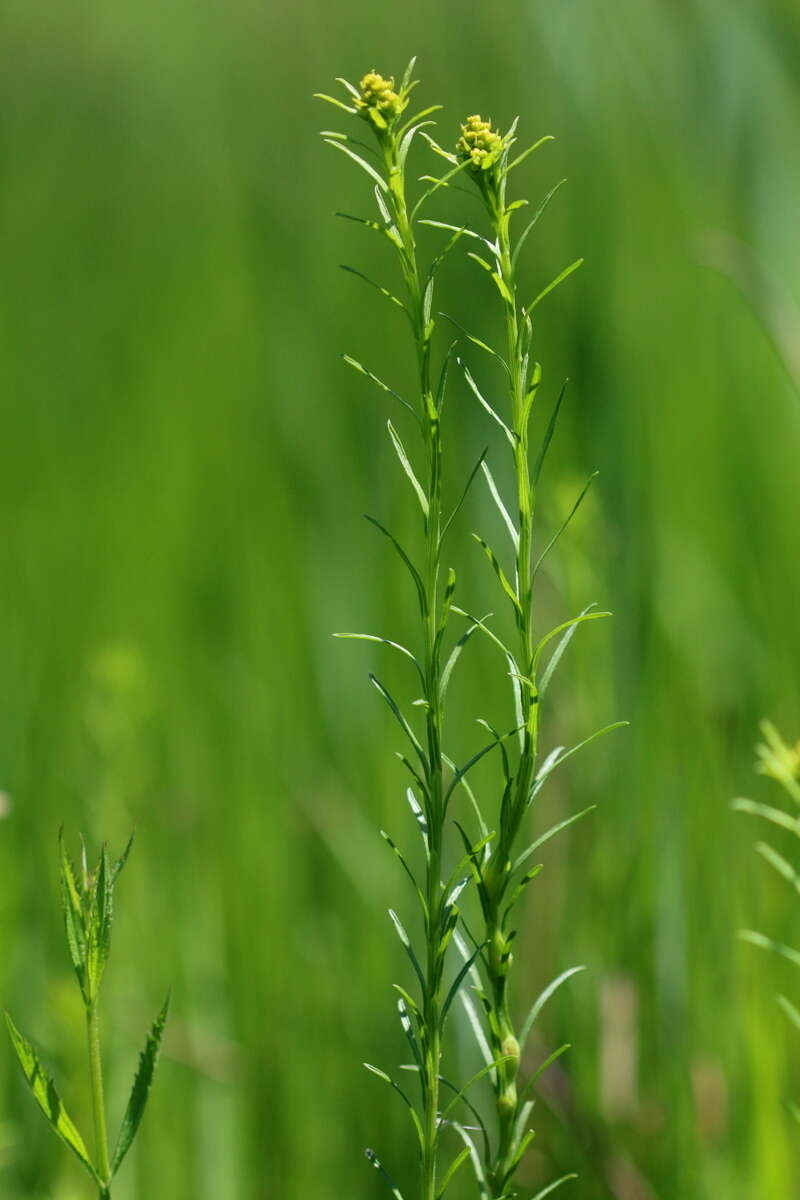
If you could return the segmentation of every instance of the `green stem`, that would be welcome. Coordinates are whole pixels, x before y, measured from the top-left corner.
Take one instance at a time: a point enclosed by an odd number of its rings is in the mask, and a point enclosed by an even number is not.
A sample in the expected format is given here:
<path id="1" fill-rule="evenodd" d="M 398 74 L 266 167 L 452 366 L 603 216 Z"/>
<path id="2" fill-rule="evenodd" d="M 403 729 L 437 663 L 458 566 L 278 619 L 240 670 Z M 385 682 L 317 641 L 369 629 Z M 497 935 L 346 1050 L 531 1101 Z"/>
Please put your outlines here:
<path id="1" fill-rule="evenodd" d="M 86 1024 L 95 1137 L 95 1146 L 98 1173 L 102 1181 L 99 1189 L 101 1200 L 110 1200 L 110 1178 L 111 1174 L 108 1149 L 102 1067 L 99 1033 L 99 1020 L 96 1002 L 91 1002 L 86 1009 Z"/>
<path id="2" fill-rule="evenodd" d="M 514 460 L 517 485 L 518 537 L 515 565 L 519 612 L 517 616 L 518 644 L 522 718 L 520 755 L 513 785 L 503 803 L 499 836 L 490 865 L 486 924 L 488 975 L 495 1020 L 494 1049 L 496 1056 L 510 1056 L 497 1068 L 496 1099 L 499 1142 L 488 1174 L 492 1198 L 504 1195 L 512 1169 L 515 1131 L 520 1105 L 517 1089 L 519 1049 L 508 1001 L 507 979 L 512 962 L 503 914 L 515 843 L 528 805 L 534 778 L 538 746 L 538 698 L 534 666 L 532 551 L 535 496 L 529 463 L 527 394 L 530 387 L 521 339 L 524 332 L 520 325 L 509 231 L 509 214 L 505 207 L 504 183 L 499 196 L 488 205 L 499 249 L 500 273 L 506 292 L 504 307 L 513 433 L 515 437 Z"/>
<path id="3" fill-rule="evenodd" d="M 409 300 L 417 357 L 421 424 L 427 457 L 427 513 L 424 523 L 425 547 L 424 597 L 424 662 L 428 788 L 427 806 L 429 851 L 426 869 L 426 970 L 422 1009 L 425 1031 L 423 1095 L 423 1141 L 421 1159 L 421 1200 L 435 1200 L 438 1150 L 441 1049 L 441 1004 L 442 962 L 441 940 L 442 886 L 442 851 L 444 812 L 442 745 L 441 670 L 439 646 L 439 580 L 442 519 L 441 480 L 442 473 L 440 423 L 430 379 L 430 329 L 427 325 L 415 241 L 406 203 L 404 172 L 398 161 L 398 145 L 390 133 L 383 143 L 393 213 L 402 245 L 400 257 Z"/>

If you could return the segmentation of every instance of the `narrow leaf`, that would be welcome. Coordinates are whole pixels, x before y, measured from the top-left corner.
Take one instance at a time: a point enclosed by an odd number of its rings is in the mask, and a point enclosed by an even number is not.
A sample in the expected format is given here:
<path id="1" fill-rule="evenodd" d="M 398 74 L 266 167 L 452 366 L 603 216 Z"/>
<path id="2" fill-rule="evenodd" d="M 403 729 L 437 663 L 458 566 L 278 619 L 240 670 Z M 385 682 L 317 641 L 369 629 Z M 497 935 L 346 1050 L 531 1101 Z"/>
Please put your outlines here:
<path id="1" fill-rule="evenodd" d="M 466 380 L 470 388 L 482 406 L 496 422 L 504 432 L 509 442 L 513 447 L 516 443 L 515 436 L 503 420 L 483 396 L 470 372 L 462 360 L 458 359 Z"/>
<path id="2" fill-rule="evenodd" d="M 545 458 L 554 434 L 562 404 L 566 391 L 568 380 L 564 381 L 552 413 L 533 468 L 533 476 L 534 484 L 538 484 Z"/>
<path id="3" fill-rule="evenodd" d="M 357 360 L 346 354 L 342 354 L 342 358 L 345 363 L 368 378 L 382 390 L 390 395 L 395 399 L 415 417 L 415 420 L 419 420 L 418 415 L 411 404 Z"/>
<path id="4" fill-rule="evenodd" d="M 331 138 L 325 138 L 326 143 L 345 154 L 358 164 L 373 179 L 383 192 L 388 192 L 388 185 L 379 172 L 348 146 L 342 142 Z M 330 96 L 322 98 L 331 100 Z"/>
<path id="5" fill-rule="evenodd" d="M 800 952 L 756 932 L 748 930 L 743 930 L 738 933 L 741 939 L 759 947 L 778 954 L 796 965 L 800 966 Z"/>
<path id="6" fill-rule="evenodd" d="M 358 269 L 346 264 L 340 264 L 340 269 L 359 278 L 397 306 L 410 318 L 408 310 L 403 302 L 391 292 L 363 272 Z"/>
<path id="7" fill-rule="evenodd" d="M 545 988 L 533 1004 L 522 1027 L 519 1039 L 521 1050 L 524 1046 L 531 1029 L 546 1003 L 563 983 L 572 976 L 586 969 L 585 966 L 577 966 L 564 971 Z"/>
<path id="8" fill-rule="evenodd" d="M 503 519 L 511 538 L 516 551 L 519 546 L 519 534 L 503 502 L 488 465 L 484 460 L 481 465 L 491 495 L 500 514 Z"/>
<path id="9" fill-rule="evenodd" d="M 565 1182 L 578 1178 L 577 1174 L 572 1173 L 565 1175 L 538 1192 L 531 1200 L 542 1200 Z"/>
<path id="10" fill-rule="evenodd" d="M 512 266 L 516 266 L 522 248 L 530 233 L 544 212 L 550 201 L 567 179 L 561 179 L 547 194 L 541 203 L 518 240 L 512 256 Z"/>
<path id="11" fill-rule="evenodd" d="M 411 561 L 408 555 L 394 536 L 383 525 L 370 515 L 366 514 L 366 519 L 380 531 L 392 544 L 411 575 L 417 592 L 421 613 L 426 616 L 427 608 L 427 601 L 425 589 L 421 576 Z"/>
<path id="12" fill-rule="evenodd" d="M 389 914 L 401 942 L 411 962 L 420 984 L 421 988 L 425 991 L 425 977 L 408 935 L 405 929 L 394 910 L 390 909 Z"/>
<path id="13" fill-rule="evenodd" d="M 429 511 L 429 504 L 425 493 L 414 471 L 401 440 L 390 420 L 388 420 L 387 426 L 390 437 L 399 461 L 413 488 L 419 501 L 423 513 L 427 518 Z"/>
<path id="14" fill-rule="evenodd" d="M 540 697 L 544 695 L 555 671 L 577 628 L 580 620 L 584 619 L 597 605 L 593 602 L 583 610 L 578 621 L 569 622 L 540 679 L 538 688 Z"/>
<path id="15" fill-rule="evenodd" d="M 548 294 L 556 288 L 581 266 L 585 260 L 581 258 L 571 264 L 566 268 L 541 291 L 527 307 L 524 311 L 524 316 L 528 316 Z"/>
<path id="16" fill-rule="evenodd" d="M 544 559 L 557 542 L 570 523 L 580 507 L 588 491 L 599 472 L 595 471 L 589 477 L 568 515 L 539 556 L 533 568 L 533 578 L 537 574 Z"/>

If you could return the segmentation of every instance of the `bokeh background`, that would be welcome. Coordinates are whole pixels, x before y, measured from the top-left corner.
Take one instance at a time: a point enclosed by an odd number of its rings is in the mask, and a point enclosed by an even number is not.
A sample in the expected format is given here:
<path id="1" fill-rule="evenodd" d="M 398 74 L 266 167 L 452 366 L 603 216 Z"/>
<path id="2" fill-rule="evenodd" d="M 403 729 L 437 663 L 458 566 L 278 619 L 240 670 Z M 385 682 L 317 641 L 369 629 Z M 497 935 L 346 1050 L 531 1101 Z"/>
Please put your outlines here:
<path id="1" fill-rule="evenodd" d="M 792 940 L 792 898 L 751 851 L 758 830 L 729 806 L 736 793 L 769 794 L 751 772 L 758 719 L 770 714 L 790 737 L 800 732 L 797 648 L 800 643 L 800 235 L 800 32 L 794 0 L 512 0 L 496 5 L 230 0 L 6 0 L 0 11 L 0 354 L 3 380 L 0 434 L 0 995 L 49 1060 L 71 1109 L 86 1122 L 81 1013 L 63 942 L 57 881 L 57 828 L 120 846 L 135 823 L 138 844 L 122 882 L 105 1008 L 112 1108 L 119 1114 L 141 1042 L 169 984 L 175 1005 L 151 1109 L 114 1196 L 192 1200 L 386 1195 L 360 1153 L 373 1144 L 404 1186 L 414 1177 L 405 1113 L 359 1063 L 403 1060 L 389 985 L 406 971 L 384 911 L 411 905 L 377 828 L 410 840 L 393 726 L 365 680 L 375 663 L 403 690 L 407 679 L 371 648 L 331 640 L 336 628 L 409 634 L 410 598 L 393 562 L 359 514 L 372 511 L 413 537 L 403 484 L 385 436 L 382 399 L 337 359 L 345 349 L 402 383 L 402 329 L 338 263 L 381 268 L 368 235 L 333 218 L 334 209 L 365 210 L 370 198 L 355 170 L 316 137 L 336 117 L 310 95 L 373 67 L 396 73 L 418 53 L 421 100 L 445 104 L 439 137 L 454 139 L 458 118 L 477 110 L 558 139 L 519 171 L 517 185 L 536 202 L 562 175 L 569 179 L 528 244 L 523 276 L 532 293 L 581 253 L 586 266 L 542 307 L 537 340 L 550 402 L 568 374 L 570 399 L 542 487 L 541 536 L 554 528 L 591 468 L 602 472 L 589 501 L 552 559 L 541 597 L 542 620 L 565 618 L 595 599 L 616 615 L 580 633 L 551 693 L 545 739 L 560 744 L 620 716 L 632 727 L 576 757 L 543 795 L 533 826 L 594 802 L 599 810 L 551 847 L 526 909 L 518 1004 L 572 963 L 589 965 L 544 1011 L 538 1049 L 574 1044 L 544 1085 L 535 1113 L 539 1135 L 524 1178 L 531 1187 L 575 1166 L 580 1200 L 783 1200 L 797 1192 L 798 1142 L 783 1102 L 800 1091 L 800 1046 L 773 999 L 800 980 L 734 934 L 743 923 Z M 44 1127 L 8 1050 L 0 1055 L 0 1192 L 11 1200 L 77 1200 L 90 1194 L 77 1166 Z M 476 644 L 461 676 L 455 745 L 476 745 L 472 716 L 504 714 L 507 684 L 490 652 Z M 494 584 L 468 532 L 495 529 L 486 497 L 476 488 L 451 545 L 469 608 L 496 608 Z M 504 480 L 502 448 L 464 388 L 454 385 L 448 404 L 452 492 L 485 443 Z M 497 331 L 494 300 L 479 274 L 456 262 L 442 278 L 441 304 L 487 335 Z"/>

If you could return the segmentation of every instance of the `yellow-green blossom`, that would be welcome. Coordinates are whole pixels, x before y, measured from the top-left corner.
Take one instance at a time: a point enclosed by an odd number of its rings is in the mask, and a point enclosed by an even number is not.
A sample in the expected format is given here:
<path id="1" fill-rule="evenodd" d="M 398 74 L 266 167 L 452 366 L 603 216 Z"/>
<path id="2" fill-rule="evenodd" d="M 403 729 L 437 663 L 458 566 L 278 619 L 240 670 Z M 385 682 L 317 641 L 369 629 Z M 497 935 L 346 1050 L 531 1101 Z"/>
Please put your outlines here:
<path id="1" fill-rule="evenodd" d="M 359 83 L 360 97 L 354 102 L 362 115 L 380 128 L 387 128 L 400 114 L 406 106 L 408 100 L 394 90 L 394 77 L 387 79 L 373 70 L 364 76 Z"/>
<path id="2" fill-rule="evenodd" d="M 496 163 L 503 151 L 503 140 L 498 131 L 492 129 L 490 120 L 482 120 L 480 115 L 469 116 L 461 126 L 461 134 L 456 147 L 457 155 L 470 163 L 470 169 L 485 171 Z"/>

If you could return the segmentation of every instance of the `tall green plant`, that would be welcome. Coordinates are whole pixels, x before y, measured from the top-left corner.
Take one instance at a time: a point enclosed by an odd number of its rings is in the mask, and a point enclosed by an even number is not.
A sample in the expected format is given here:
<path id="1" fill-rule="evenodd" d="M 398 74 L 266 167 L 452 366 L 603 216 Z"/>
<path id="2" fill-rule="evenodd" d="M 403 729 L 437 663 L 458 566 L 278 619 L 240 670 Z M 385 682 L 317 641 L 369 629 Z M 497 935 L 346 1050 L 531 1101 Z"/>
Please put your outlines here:
<path id="1" fill-rule="evenodd" d="M 770 721 L 763 721 L 761 727 L 763 741 L 756 747 L 757 759 L 756 770 L 779 784 L 791 805 L 790 811 L 776 805 L 765 804 L 745 798 L 738 798 L 733 802 L 736 810 L 757 816 L 785 834 L 800 839 L 800 742 L 793 746 L 788 745 Z M 760 840 L 754 849 L 789 885 L 795 894 L 800 893 L 800 873 L 790 860 L 770 843 Z M 753 930 L 741 930 L 739 936 L 745 941 L 775 953 L 800 967 L 800 951 Z M 800 1009 L 784 995 L 778 995 L 778 1003 L 795 1028 L 800 1030 Z M 791 1102 L 790 1109 L 795 1119 L 800 1123 L 800 1106 Z"/>
<path id="2" fill-rule="evenodd" d="M 99 997 L 110 950 L 114 892 L 117 879 L 127 860 L 132 844 L 132 837 L 120 858 L 111 862 L 104 844 L 95 870 L 89 871 L 85 848 L 82 844 L 80 870 L 76 869 L 67 852 L 62 834 L 60 841 L 61 884 L 68 949 L 80 988 L 85 1014 L 90 1087 L 94 1127 L 94 1155 L 90 1154 L 82 1135 L 68 1114 L 49 1075 L 42 1065 L 35 1049 L 20 1032 L 8 1012 L 6 1018 L 9 1034 L 22 1070 L 35 1099 L 54 1131 L 76 1156 L 95 1183 L 100 1200 L 110 1200 L 112 1182 L 135 1138 L 145 1109 L 158 1056 L 168 1009 L 168 998 L 152 1027 L 140 1059 L 127 1106 L 114 1147 L 110 1149 L 107 1130 L 100 1034 Z"/>
<path id="3" fill-rule="evenodd" d="M 399 1093 L 409 1109 L 419 1145 L 420 1173 L 419 1195 L 424 1200 L 439 1200 L 467 1154 L 463 1150 L 440 1175 L 438 1167 L 442 1132 L 464 1091 L 457 1089 L 444 1100 L 442 1091 L 454 1088 L 442 1076 L 442 1037 L 450 1009 L 468 968 L 463 965 L 453 979 L 446 974 L 448 952 L 459 917 L 458 900 L 470 877 L 467 855 L 449 872 L 444 865 L 444 832 L 451 797 L 470 769 L 501 740 L 496 736 L 460 768 L 452 765 L 443 750 L 444 708 L 453 667 L 476 626 L 474 622 L 447 653 L 445 647 L 456 582 L 452 569 L 442 580 L 442 549 L 445 535 L 478 469 L 476 464 L 454 509 L 445 516 L 442 483 L 442 416 L 452 344 L 435 373 L 432 366 L 432 340 L 435 327 L 433 300 L 437 269 L 461 236 L 455 229 L 441 252 L 423 266 L 418 250 L 416 233 L 428 200 L 464 167 L 457 163 L 441 177 L 422 177 L 427 186 L 412 200 L 408 196 L 407 163 L 413 144 L 439 106 L 430 106 L 403 120 L 413 87 L 413 59 L 399 86 L 372 71 L 355 87 L 342 79 L 349 101 L 320 96 L 366 123 L 374 142 L 370 146 L 348 133 L 324 131 L 325 142 L 354 161 L 369 177 L 376 206 L 374 218 L 349 217 L 389 242 L 396 255 L 404 289 L 402 298 L 352 267 L 344 268 L 364 279 L 404 317 L 410 330 L 416 371 L 416 399 L 411 403 L 349 355 L 344 360 L 409 411 L 420 443 L 422 464 L 418 470 L 391 420 L 387 424 L 390 441 L 413 492 L 421 526 L 419 562 L 415 561 L 389 530 L 369 517 L 398 554 L 412 581 L 420 625 L 416 652 L 393 640 L 369 634 L 339 634 L 384 643 L 411 662 L 422 694 L 415 704 L 423 730 L 373 674 L 370 678 L 401 728 L 411 750 L 399 756 L 412 778 L 406 794 L 421 838 L 424 876 L 419 883 L 407 860 L 388 834 L 383 835 L 412 881 L 422 914 L 423 944 L 419 955 L 396 912 L 389 914 L 413 968 L 418 994 L 398 985 L 398 1012 L 419 1079 L 419 1104 L 381 1069 L 369 1067 Z M 384 1169 L 371 1150 L 367 1155 L 385 1175 Z M 470 855 L 479 853 L 480 845 L 468 847 Z"/>
<path id="4" fill-rule="evenodd" d="M 581 967 L 567 969 L 542 992 L 522 1022 L 516 1020 L 509 991 L 519 901 L 542 867 L 531 863 L 532 856 L 548 839 L 590 811 L 588 807 L 527 843 L 526 818 L 532 803 L 553 771 L 581 747 L 626 723 L 619 721 L 604 727 L 568 750 L 561 746 L 540 759 L 539 740 L 542 703 L 555 670 L 579 624 L 611 615 L 590 608 L 541 634 L 534 621 L 535 584 L 546 557 L 578 509 L 594 477 L 590 477 L 563 524 L 537 554 L 534 549 L 534 521 L 539 480 L 564 395 L 563 388 L 538 445 L 531 445 L 530 424 L 543 374 L 533 355 L 533 314 L 539 303 L 581 265 L 581 259 L 572 263 L 527 303 L 520 300 L 517 272 L 522 249 L 559 185 L 549 192 L 517 237 L 512 237 L 512 217 L 529 202 L 508 197 L 510 174 L 550 138 L 544 137 L 519 154 L 513 154 L 517 121 L 503 136 L 477 115 L 464 122 L 454 154 L 430 143 L 455 169 L 463 168 L 478 190 L 489 223 L 489 237 L 468 227 L 445 224 L 445 228 L 469 237 L 475 247 L 468 255 L 489 277 L 501 304 L 506 342 L 500 350 L 467 333 L 468 342 L 488 356 L 499 372 L 506 401 L 491 404 L 466 362 L 459 360 L 468 387 L 503 434 L 512 462 L 515 485 L 514 502 L 506 503 L 486 461 L 481 464 L 488 489 L 510 539 L 514 571 L 507 573 L 492 546 L 476 534 L 513 615 L 513 641 L 500 636 L 484 622 L 471 618 L 501 651 L 512 685 L 518 735 L 516 749 L 501 748 L 503 776 L 498 807 L 490 816 L 476 807 L 482 833 L 496 822 L 497 835 L 470 854 L 485 928 L 462 949 L 469 967 L 483 1010 L 489 1038 L 480 1039 L 494 1091 L 497 1127 L 494 1139 L 484 1138 L 482 1157 L 464 1130 L 483 1196 L 498 1200 L 513 1194 L 515 1173 L 534 1134 L 527 1126 L 532 1106 L 529 1093 L 542 1070 L 568 1047 L 562 1046 L 521 1087 L 519 1080 L 521 1055 L 534 1022 L 552 993 Z M 466 991 L 462 997 L 475 1029 L 480 1019 Z M 542 1196 L 574 1176 L 567 1175 L 548 1186 Z M 469 849 L 471 839 L 464 831 L 465 846 Z"/>

